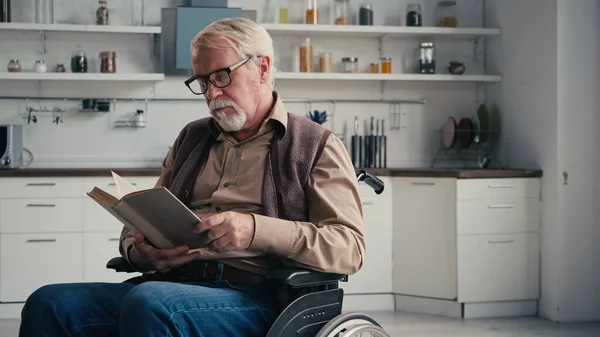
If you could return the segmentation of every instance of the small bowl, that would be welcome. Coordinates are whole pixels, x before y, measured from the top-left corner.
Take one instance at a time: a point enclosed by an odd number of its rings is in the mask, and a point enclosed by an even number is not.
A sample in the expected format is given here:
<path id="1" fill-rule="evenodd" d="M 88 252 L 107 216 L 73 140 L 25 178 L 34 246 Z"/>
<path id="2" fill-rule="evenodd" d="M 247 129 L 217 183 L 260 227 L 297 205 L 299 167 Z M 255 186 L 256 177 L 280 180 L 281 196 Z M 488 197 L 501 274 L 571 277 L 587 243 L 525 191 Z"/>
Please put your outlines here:
<path id="1" fill-rule="evenodd" d="M 459 62 L 452 61 L 447 68 L 448 68 L 449 73 L 455 75 L 462 75 L 466 71 L 466 67 L 463 63 Z"/>

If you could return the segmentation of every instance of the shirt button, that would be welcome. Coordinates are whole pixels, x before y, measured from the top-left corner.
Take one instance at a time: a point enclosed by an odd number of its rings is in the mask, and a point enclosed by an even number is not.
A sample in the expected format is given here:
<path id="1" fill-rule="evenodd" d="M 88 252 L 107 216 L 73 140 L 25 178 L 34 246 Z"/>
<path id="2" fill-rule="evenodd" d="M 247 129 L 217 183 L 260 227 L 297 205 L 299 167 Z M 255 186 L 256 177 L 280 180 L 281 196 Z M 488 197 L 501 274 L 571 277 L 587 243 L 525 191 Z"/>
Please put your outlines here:
<path id="1" fill-rule="evenodd" d="M 235 146 L 234 144 L 234 149 L 239 150 L 240 149 L 240 145 L 236 144 Z"/>
<path id="2" fill-rule="evenodd" d="M 216 207 L 216 211 L 219 212 L 221 211 L 221 207 Z"/>
<path id="3" fill-rule="evenodd" d="M 229 182 L 228 184 L 227 182 L 223 184 L 223 188 L 224 186 L 225 188 L 229 186 Z"/>

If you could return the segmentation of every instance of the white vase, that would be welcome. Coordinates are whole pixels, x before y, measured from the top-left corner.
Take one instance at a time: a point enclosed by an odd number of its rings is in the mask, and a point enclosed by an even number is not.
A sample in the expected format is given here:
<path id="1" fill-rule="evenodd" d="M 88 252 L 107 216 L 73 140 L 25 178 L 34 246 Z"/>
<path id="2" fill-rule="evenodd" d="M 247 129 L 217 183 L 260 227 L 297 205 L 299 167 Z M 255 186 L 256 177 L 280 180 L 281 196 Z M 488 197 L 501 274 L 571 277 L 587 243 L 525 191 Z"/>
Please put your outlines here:
<path id="1" fill-rule="evenodd" d="M 39 73 L 43 73 L 47 72 L 47 66 L 44 62 L 43 60 L 37 60 L 34 66 L 34 71 Z"/>

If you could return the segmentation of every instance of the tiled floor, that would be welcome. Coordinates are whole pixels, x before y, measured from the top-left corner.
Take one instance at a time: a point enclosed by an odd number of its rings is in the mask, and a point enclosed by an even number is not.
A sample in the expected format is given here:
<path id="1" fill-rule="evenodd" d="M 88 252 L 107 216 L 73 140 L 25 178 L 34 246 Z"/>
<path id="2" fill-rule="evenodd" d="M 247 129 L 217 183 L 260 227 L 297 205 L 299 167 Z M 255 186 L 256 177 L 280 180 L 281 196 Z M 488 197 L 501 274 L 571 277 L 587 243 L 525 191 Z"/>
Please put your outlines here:
<path id="1" fill-rule="evenodd" d="M 571 324 L 557 325 L 545 320 L 533 317 L 523 318 L 493 319 L 462 320 L 435 316 L 411 314 L 396 312 L 366 312 L 377 320 L 392 337 L 439 337 L 443 336 L 490 337 L 593 337 L 600 337 L 600 323 Z M 19 320 L 0 320 L 0 337 L 18 337 Z"/>

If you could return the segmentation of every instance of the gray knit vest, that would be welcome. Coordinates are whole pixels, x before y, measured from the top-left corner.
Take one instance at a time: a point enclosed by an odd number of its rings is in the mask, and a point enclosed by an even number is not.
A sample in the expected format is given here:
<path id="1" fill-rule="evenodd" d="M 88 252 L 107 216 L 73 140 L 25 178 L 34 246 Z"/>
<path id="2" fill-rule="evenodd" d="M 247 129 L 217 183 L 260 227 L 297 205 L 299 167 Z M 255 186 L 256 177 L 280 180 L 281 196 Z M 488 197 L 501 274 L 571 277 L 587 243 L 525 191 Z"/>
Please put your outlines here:
<path id="1" fill-rule="evenodd" d="M 293 221 L 308 221 L 307 197 L 305 191 L 309 176 L 320 157 L 331 131 L 308 119 L 288 112 L 288 121 L 286 134 L 282 137 L 280 130 L 276 127 L 268 155 L 268 164 L 264 173 L 263 196 L 263 215 Z M 204 118 L 190 123 L 184 127 L 173 145 L 174 156 L 174 163 L 171 175 L 166 187 L 180 200 L 185 204 L 189 206 L 195 182 L 206 162 L 212 145 L 216 140 L 216 134 L 210 130 L 213 118 Z"/>

